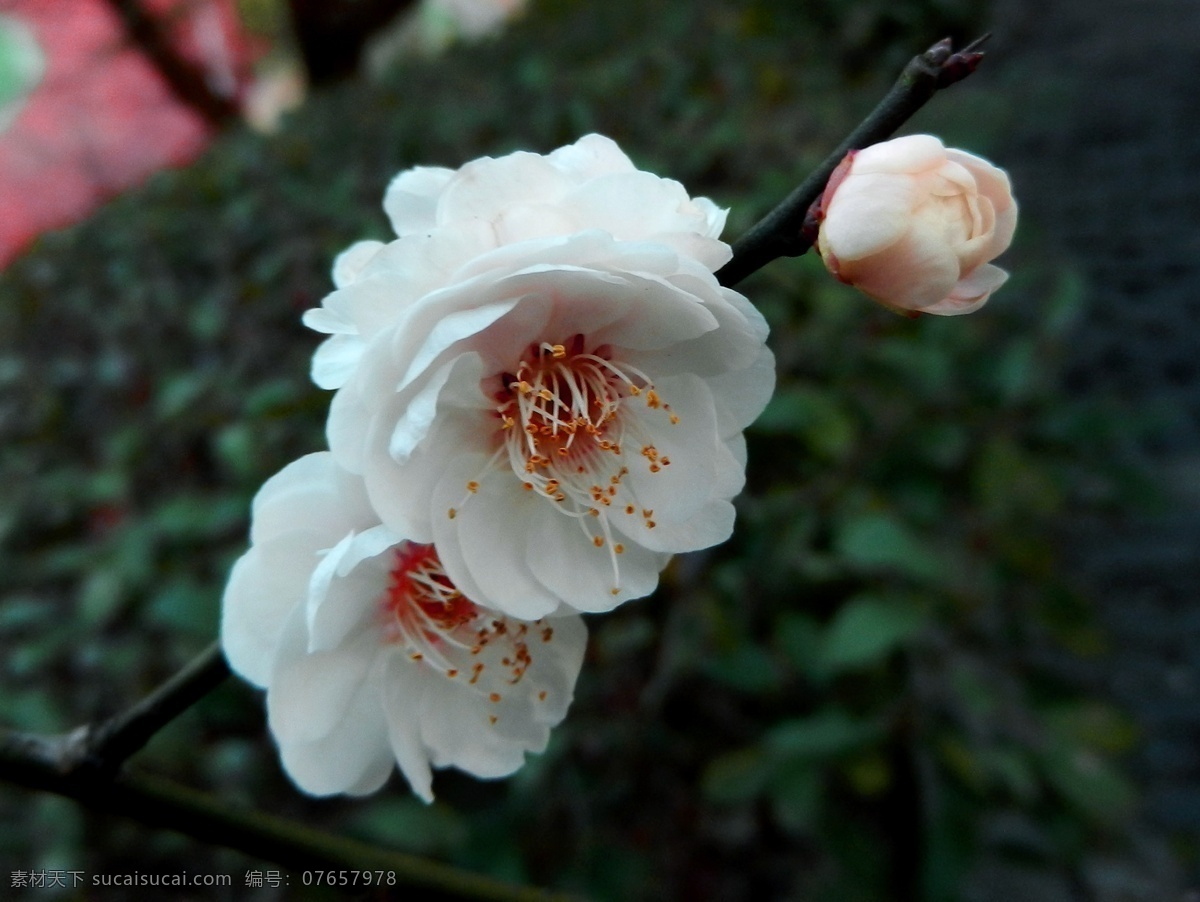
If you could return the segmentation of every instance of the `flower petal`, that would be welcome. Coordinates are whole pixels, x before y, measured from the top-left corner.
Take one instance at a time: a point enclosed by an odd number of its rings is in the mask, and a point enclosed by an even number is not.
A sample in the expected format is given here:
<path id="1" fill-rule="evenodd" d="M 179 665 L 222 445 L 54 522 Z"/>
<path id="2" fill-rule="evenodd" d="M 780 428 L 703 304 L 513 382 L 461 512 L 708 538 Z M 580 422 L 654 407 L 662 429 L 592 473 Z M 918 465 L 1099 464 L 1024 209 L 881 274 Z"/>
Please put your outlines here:
<path id="1" fill-rule="evenodd" d="M 338 334 L 321 343 L 314 355 L 311 370 L 311 379 L 318 387 L 331 390 L 339 388 L 347 382 L 357 367 L 363 355 L 366 345 L 364 341 L 356 335 L 344 335 Z"/>
<path id="2" fill-rule="evenodd" d="M 564 173 L 542 156 L 526 152 L 516 152 L 500 158 L 483 158 L 467 163 L 456 172 L 439 199 L 437 214 L 438 225 L 473 219 L 494 223 L 506 208 L 516 205 L 556 201 L 571 188 L 571 183 Z"/>
<path id="3" fill-rule="evenodd" d="M 311 652 L 332 650 L 345 641 L 348 635 L 371 620 L 389 584 L 390 557 L 385 554 L 401 540 L 385 526 L 376 526 L 357 534 L 349 534 L 323 557 L 314 570 L 309 582 L 306 607 L 306 618 L 309 638 L 306 651 Z"/>
<path id="4" fill-rule="evenodd" d="M 892 306 L 907 309 L 921 309 L 947 296 L 959 278 L 959 267 L 954 253 L 934 231 L 909 230 L 902 240 L 883 253 L 862 261 L 842 261 L 841 274 L 843 279 L 852 283 L 862 291 Z"/>
<path id="5" fill-rule="evenodd" d="M 384 247 L 384 243 L 376 240 L 363 240 L 355 243 L 336 257 L 333 267 L 333 280 L 336 287 L 341 288 L 345 287 L 357 279 L 362 270 L 375 254 Z"/>
<path id="6" fill-rule="evenodd" d="M 947 151 L 940 139 L 930 135 L 919 134 L 897 138 L 871 145 L 857 152 L 852 165 L 853 172 L 865 175 L 879 173 L 915 173 L 936 168 L 946 159 Z"/>
<path id="7" fill-rule="evenodd" d="M 973 312 L 984 305 L 992 293 L 1007 281 L 1008 276 L 1007 272 L 991 264 L 985 264 L 975 270 L 962 280 L 956 284 L 950 295 L 941 301 L 920 309 L 924 313 L 943 315 L 960 315 Z"/>
<path id="8" fill-rule="evenodd" d="M 529 538 L 529 563 L 535 576 L 555 595 L 576 610 L 592 613 L 608 612 L 626 601 L 650 595 L 657 587 L 659 573 L 669 561 L 670 555 L 650 551 L 636 543 L 623 543 L 619 532 L 598 547 L 593 543 L 592 536 L 583 530 L 580 521 L 555 511 L 555 515 L 530 518 L 532 532 Z"/>
<path id="9" fill-rule="evenodd" d="M 604 136 L 593 133 L 582 137 L 573 144 L 559 148 L 549 154 L 547 158 L 558 168 L 574 180 L 582 180 L 606 174 L 633 171 L 634 165 L 615 142 Z"/>
<path id="10" fill-rule="evenodd" d="M 396 234 L 401 237 L 432 228 L 435 223 L 438 199 L 453 176 L 453 170 L 437 167 L 415 167 L 396 176 L 386 189 L 383 206 Z"/>
<path id="11" fill-rule="evenodd" d="M 389 742 L 396 761 L 414 793 L 427 803 L 432 802 L 432 774 L 428 755 L 422 743 L 420 718 L 427 677 L 413 663 L 398 656 L 392 656 L 388 661 L 382 685 L 382 704 L 387 723 Z"/>
<path id="12" fill-rule="evenodd" d="M 492 706 L 485 697 L 461 691 L 449 681 L 430 681 L 426 692 L 421 700 L 421 734 L 423 743 L 430 750 L 433 764 L 439 767 L 454 766 L 481 778 L 490 779 L 507 776 L 523 766 L 525 751 L 539 752 L 545 749 L 549 736 L 549 727 L 543 724 L 529 724 L 527 735 L 511 738 L 506 736 L 491 722 Z"/>
<path id="13" fill-rule="evenodd" d="M 301 605 L 306 592 L 308 555 L 302 550 L 311 540 L 310 530 L 298 530 L 300 550 L 296 548 L 288 534 L 277 535 L 252 548 L 235 563 L 224 591 L 221 622 L 221 644 L 231 669 L 253 684 L 262 687 L 268 686 L 277 653 L 283 626 L 293 609 Z"/>
<path id="14" fill-rule="evenodd" d="M 341 721 L 354 697 L 360 690 L 375 657 L 373 648 L 378 644 L 374 637 L 364 636 L 326 652 L 306 653 L 302 643 L 291 654 L 281 657 L 272 676 L 268 701 L 268 714 L 271 730 L 281 744 L 310 743 L 328 736 Z M 303 610 L 296 610 L 301 623 L 291 641 L 304 643 Z"/>
<path id="15" fill-rule="evenodd" d="M 886 172 L 860 175 L 854 171 L 844 179 L 829 202 L 818 235 L 821 255 L 832 254 L 843 264 L 876 254 L 898 242 L 910 228 L 911 215 L 918 198 L 918 181 L 910 176 Z M 854 159 L 856 165 L 861 156 Z"/>
<path id="16" fill-rule="evenodd" d="M 454 459 L 444 472 L 433 498 L 434 543 L 440 549 L 454 543 L 467 569 L 467 575 L 458 571 L 455 558 L 447 554 L 442 561 L 453 582 L 461 587 L 469 584 L 479 589 L 469 596 L 472 601 L 521 619 L 535 620 L 556 609 L 561 601 L 535 577 L 528 561 L 529 536 L 538 517 L 554 511 L 542 511 L 544 500 L 524 491 L 512 473 L 494 470 L 483 474 L 476 467 L 477 457 L 460 456 Z M 467 482 L 478 482 L 477 492 L 469 492 Z"/>

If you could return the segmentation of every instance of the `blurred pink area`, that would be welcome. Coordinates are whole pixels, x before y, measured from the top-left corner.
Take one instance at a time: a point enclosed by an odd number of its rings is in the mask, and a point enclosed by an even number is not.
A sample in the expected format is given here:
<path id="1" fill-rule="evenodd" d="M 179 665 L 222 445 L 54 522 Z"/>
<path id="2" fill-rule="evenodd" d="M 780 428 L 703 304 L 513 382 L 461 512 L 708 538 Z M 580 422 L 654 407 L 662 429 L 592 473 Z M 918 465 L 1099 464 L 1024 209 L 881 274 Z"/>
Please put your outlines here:
<path id="1" fill-rule="evenodd" d="M 150 61 L 128 39 L 116 14 L 105 0 L 0 0 L 0 13 L 21 21 L 33 31 L 46 58 L 46 72 L 9 128 L 0 133 L 0 267 L 10 262 L 37 234 L 78 221 L 110 196 L 137 184 L 161 167 L 182 165 L 194 159 L 213 137 L 213 127 L 173 95 Z M 142 0 L 143 7 L 167 24 L 176 54 L 203 68 L 212 92 L 236 99 L 248 81 L 255 48 L 240 27 L 233 0 Z"/>

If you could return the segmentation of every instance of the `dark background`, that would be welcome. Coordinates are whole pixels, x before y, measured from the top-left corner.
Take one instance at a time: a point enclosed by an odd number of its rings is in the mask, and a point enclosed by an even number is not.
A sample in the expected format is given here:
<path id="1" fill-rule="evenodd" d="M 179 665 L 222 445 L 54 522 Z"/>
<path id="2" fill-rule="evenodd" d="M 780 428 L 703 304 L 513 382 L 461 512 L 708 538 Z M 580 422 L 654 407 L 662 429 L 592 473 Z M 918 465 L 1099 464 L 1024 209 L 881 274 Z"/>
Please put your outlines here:
<path id="1" fill-rule="evenodd" d="M 198 163 L 112 202 L 87 224 L 46 238 L 0 276 L 1 723 L 53 732 L 120 710 L 213 640 L 224 574 L 244 547 L 249 498 L 268 474 L 320 445 L 328 397 L 306 381 L 316 337 L 298 319 L 328 291 L 331 258 L 352 239 L 387 236 L 379 199 L 393 172 L 416 163 L 449 165 L 518 148 L 547 151 L 593 129 L 614 137 L 639 164 L 731 207 L 731 239 L 779 200 L 869 109 L 911 55 L 940 37 L 995 32 L 986 63 L 910 123 L 1010 169 L 1023 212 L 1008 285 L 974 317 L 899 319 L 830 280 L 816 259 L 776 262 L 739 287 L 770 319 L 780 370 L 779 394 L 750 434 L 750 479 L 730 544 L 674 562 L 658 595 L 589 621 L 593 638 L 574 707 L 546 753 L 505 783 L 440 774 L 430 808 L 410 797 L 400 778 L 366 801 L 305 799 L 281 776 L 255 691 L 232 680 L 161 733 L 132 765 L 242 804 L 498 876 L 610 899 L 1172 900 L 1197 881 L 1200 816 L 1200 619 L 1196 599 L 1198 245 L 1194 124 L 1200 10 L 1184 2 L 858 2 L 540 2 L 500 37 L 399 66 L 378 83 L 356 78 L 323 88 L 271 139 L 233 129 Z M 0 861 L 6 868 L 233 873 L 235 898 L 279 896 L 242 887 L 244 872 L 273 866 L 24 791 L 0 788 Z"/>

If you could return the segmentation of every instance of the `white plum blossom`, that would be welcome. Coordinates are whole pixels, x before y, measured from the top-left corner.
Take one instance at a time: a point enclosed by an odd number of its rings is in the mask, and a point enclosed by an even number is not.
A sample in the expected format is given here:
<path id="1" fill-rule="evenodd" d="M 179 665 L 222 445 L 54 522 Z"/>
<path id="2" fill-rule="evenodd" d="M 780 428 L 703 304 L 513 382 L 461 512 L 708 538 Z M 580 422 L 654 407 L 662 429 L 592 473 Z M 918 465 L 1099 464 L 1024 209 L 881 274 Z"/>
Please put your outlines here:
<path id="1" fill-rule="evenodd" d="M 377 521 L 359 478 L 340 470 L 327 451 L 298 459 L 266 482 L 254 500 L 250 548 L 235 564 L 223 598 L 221 641 L 232 670 L 266 691 L 269 723 L 286 771 L 300 789 L 315 795 L 372 793 L 384 783 L 397 764 L 418 797 L 431 801 L 431 767 L 456 767 L 484 779 L 505 776 L 521 767 L 526 753 L 544 750 L 552 727 L 566 715 L 583 656 L 587 630 L 577 614 L 526 622 L 479 606 L 452 584 L 432 547 L 403 539 Z"/>
<path id="2" fill-rule="evenodd" d="M 726 214 L 706 198 L 691 198 L 680 184 L 637 169 L 611 140 L 593 134 L 544 156 L 525 152 L 470 162 L 456 170 L 417 167 L 395 177 L 383 201 L 398 238 L 390 242 L 358 242 L 341 255 L 333 266 L 336 289 L 304 322 L 330 335 L 313 358 L 316 384 L 336 390 L 328 424 L 329 447 L 341 466 L 363 477 L 371 505 L 390 530 L 436 547 L 449 577 L 467 596 L 519 618 L 542 618 L 563 604 L 595 613 L 652 592 L 670 555 L 722 543 L 732 532 L 735 496 L 744 485 L 745 447 L 742 431 L 762 410 L 774 386 L 774 367 L 764 319 L 740 294 L 719 285 L 713 273 L 732 256 L 719 237 Z"/>
<path id="3" fill-rule="evenodd" d="M 831 176 L 821 201 L 822 214 L 817 247 L 828 269 L 842 281 L 851 284 L 885 306 L 898 310 L 944 315 L 964 314 L 978 310 L 1007 279 L 1007 272 L 989 262 L 1009 247 L 1016 227 L 1017 210 L 1007 173 L 983 159 L 960 150 L 946 148 L 938 138 L 928 135 L 911 135 L 876 144 L 848 155 Z"/>

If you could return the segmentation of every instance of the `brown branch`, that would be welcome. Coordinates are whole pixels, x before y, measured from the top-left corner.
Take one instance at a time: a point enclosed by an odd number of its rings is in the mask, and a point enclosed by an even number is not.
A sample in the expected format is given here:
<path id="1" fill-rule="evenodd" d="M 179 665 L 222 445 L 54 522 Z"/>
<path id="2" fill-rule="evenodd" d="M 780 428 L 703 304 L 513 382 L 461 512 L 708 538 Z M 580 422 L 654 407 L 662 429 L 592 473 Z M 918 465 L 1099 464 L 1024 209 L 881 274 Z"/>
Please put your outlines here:
<path id="1" fill-rule="evenodd" d="M 203 69 L 178 54 L 165 26 L 136 0 L 105 0 L 119 18 L 130 40 L 152 64 L 176 98 L 199 114 L 213 127 L 221 128 L 240 118 L 240 109 L 233 100 L 216 93 L 210 88 Z"/>
<path id="2" fill-rule="evenodd" d="M 986 34 L 958 52 L 953 52 L 948 38 L 937 43 L 909 62 L 888 94 L 851 134 L 841 143 L 807 179 L 733 245 L 733 258 L 715 274 L 722 285 L 731 287 L 778 257 L 803 255 L 813 244 L 816 231 L 806 221 L 810 209 L 822 194 L 830 175 L 849 151 L 863 148 L 888 138 L 938 92 L 972 74 L 984 55 L 979 48 L 990 36 Z"/>
<path id="3" fill-rule="evenodd" d="M 71 735 L 75 738 L 64 759 L 71 765 L 110 774 L 116 772 L 124 761 L 138 751 L 164 726 L 219 685 L 231 673 L 218 643 L 214 644 L 147 696 L 125 711 L 93 728 L 84 728 Z"/>
<path id="4" fill-rule="evenodd" d="M 261 812 L 238 810 L 205 794 L 165 781 L 121 772 L 121 765 L 159 730 L 223 681 L 230 671 L 216 643 L 139 702 L 96 727 L 84 726 L 61 735 L 45 735 L 0 729 L 0 779 L 28 789 L 54 793 L 101 812 L 129 817 L 153 827 L 176 831 L 203 843 L 222 846 L 299 871 L 383 871 L 396 876 L 389 890 L 415 889 L 431 900 L 499 900 L 517 902 L 566 898 L 530 888 L 517 887 L 410 855 L 393 852 L 314 830 Z"/>
<path id="5" fill-rule="evenodd" d="M 88 769 L 72 766 L 69 749 L 78 741 L 76 733 L 50 737 L 0 730 L 0 779 L 29 789 L 56 793 L 94 810 L 127 817 L 148 825 L 181 833 L 203 843 L 221 846 L 298 871 L 384 872 L 395 875 L 395 884 L 382 884 L 389 896 L 416 889 L 423 900 L 494 900 L 498 902 L 532 902 L 536 900 L 564 900 L 568 898 L 537 889 L 515 886 L 415 856 L 377 848 L 364 843 L 317 831 L 287 820 L 257 811 L 240 810 L 208 795 L 160 779 L 126 774 L 108 779 Z"/>

